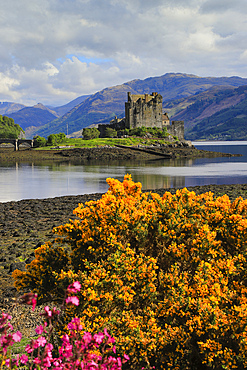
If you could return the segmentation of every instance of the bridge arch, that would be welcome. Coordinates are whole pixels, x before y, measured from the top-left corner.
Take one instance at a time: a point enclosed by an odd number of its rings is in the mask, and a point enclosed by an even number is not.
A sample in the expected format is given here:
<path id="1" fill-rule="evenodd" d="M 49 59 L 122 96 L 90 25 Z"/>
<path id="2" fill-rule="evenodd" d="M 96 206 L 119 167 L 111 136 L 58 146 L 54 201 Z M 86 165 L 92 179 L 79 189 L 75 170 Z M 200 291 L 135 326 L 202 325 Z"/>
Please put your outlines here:
<path id="1" fill-rule="evenodd" d="M 21 144 L 28 144 L 32 149 L 33 147 L 34 140 L 28 139 L 3 139 L 1 138 L 0 140 L 0 144 L 5 143 L 9 143 L 14 145 L 14 150 L 17 151 L 18 151 Z"/>

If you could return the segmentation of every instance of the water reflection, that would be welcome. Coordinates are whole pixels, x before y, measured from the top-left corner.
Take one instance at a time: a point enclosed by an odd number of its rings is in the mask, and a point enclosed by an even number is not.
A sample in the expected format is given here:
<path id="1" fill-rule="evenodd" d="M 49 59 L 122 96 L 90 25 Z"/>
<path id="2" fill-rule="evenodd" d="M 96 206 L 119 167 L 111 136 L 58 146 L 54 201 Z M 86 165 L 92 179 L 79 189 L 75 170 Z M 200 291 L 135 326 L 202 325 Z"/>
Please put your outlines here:
<path id="1" fill-rule="evenodd" d="M 242 153 L 242 157 L 203 158 L 193 159 L 161 159 L 154 161 L 139 161 L 135 162 L 131 161 L 118 161 L 106 163 L 92 162 L 83 163 L 73 162 L 49 162 L 28 163 L 2 164 L 0 167 L 0 200 L 1 202 L 31 198 L 46 198 L 65 195 L 74 195 L 88 193 L 104 193 L 108 188 L 106 181 L 106 177 L 113 177 L 122 181 L 125 174 L 130 173 L 134 181 L 138 181 L 142 183 L 144 190 L 149 189 L 180 187 L 212 184 L 226 184 L 247 183 L 247 143 L 239 145 L 223 145 L 221 142 L 219 146 L 199 143 L 197 147 L 201 149 L 219 151 L 231 153 Z"/>

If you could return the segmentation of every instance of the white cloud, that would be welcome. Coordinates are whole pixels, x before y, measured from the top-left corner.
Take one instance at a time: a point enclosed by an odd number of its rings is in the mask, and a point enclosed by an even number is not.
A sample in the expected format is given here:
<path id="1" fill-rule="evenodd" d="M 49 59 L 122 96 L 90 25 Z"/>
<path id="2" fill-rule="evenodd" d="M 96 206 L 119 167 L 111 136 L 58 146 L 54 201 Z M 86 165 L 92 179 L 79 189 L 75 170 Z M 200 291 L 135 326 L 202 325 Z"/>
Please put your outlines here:
<path id="1" fill-rule="evenodd" d="M 28 104 L 39 102 L 57 105 L 65 103 L 81 95 L 95 92 L 105 87 L 115 85 L 136 78 L 145 78 L 150 76 L 161 75 L 167 72 L 182 72 L 203 75 L 235 75 L 246 76 L 247 72 L 245 64 L 246 57 L 247 25 L 246 18 L 247 0 L 175 0 L 156 0 L 155 2 L 148 0 L 46 0 L 35 0 L 9 0 L 1 3 L 0 24 L 0 101 L 16 101 Z"/>

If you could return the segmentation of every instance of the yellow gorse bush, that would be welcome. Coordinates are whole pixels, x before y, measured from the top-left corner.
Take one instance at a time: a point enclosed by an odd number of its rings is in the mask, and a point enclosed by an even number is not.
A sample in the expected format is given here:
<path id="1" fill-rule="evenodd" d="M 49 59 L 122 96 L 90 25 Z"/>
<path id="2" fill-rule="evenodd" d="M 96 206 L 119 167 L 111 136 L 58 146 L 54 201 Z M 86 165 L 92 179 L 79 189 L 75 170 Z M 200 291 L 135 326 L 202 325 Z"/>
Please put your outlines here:
<path id="1" fill-rule="evenodd" d="M 133 182 L 130 175 L 126 175 L 123 182 L 113 179 L 107 179 L 109 190 L 100 200 L 87 202 L 84 207 L 81 203 L 74 211 L 77 218 L 53 230 L 57 234 L 56 243 L 46 243 L 36 251 L 36 259 L 26 266 L 27 270 L 23 272 L 16 270 L 13 274 L 17 289 L 30 288 L 39 294 L 40 302 L 47 300 L 61 300 L 64 288 L 74 281 L 79 280 L 83 288 L 79 294 L 80 306 L 67 309 L 64 326 L 73 315 L 81 318 L 81 322 L 86 331 L 100 331 L 105 327 L 116 338 L 119 350 L 131 356 L 131 365 L 134 370 L 154 366 L 158 369 L 247 369 L 247 254 L 246 250 L 247 234 L 247 202 L 240 198 L 232 202 L 226 195 L 217 198 L 211 193 L 198 195 L 185 189 L 177 191 L 175 195 L 167 192 L 162 197 L 154 193 L 142 193 L 140 183 Z"/>

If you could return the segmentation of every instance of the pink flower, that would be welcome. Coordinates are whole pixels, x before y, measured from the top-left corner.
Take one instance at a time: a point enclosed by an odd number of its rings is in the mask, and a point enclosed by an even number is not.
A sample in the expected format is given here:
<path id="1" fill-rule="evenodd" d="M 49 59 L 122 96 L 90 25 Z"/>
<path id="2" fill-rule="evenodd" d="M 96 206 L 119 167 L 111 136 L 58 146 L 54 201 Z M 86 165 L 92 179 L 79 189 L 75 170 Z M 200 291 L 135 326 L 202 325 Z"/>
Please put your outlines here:
<path id="1" fill-rule="evenodd" d="M 69 323 L 67 327 L 68 327 L 69 330 L 82 330 L 83 327 L 82 326 L 80 322 L 80 319 L 78 318 L 73 318 L 70 323 Z"/>
<path id="2" fill-rule="evenodd" d="M 129 360 L 130 358 L 128 355 L 124 354 L 124 361 L 122 362 L 125 362 Z"/>
<path id="3" fill-rule="evenodd" d="M 74 282 L 70 285 L 69 286 L 67 289 L 67 292 L 70 293 L 75 293 L 80 291 L 81 289 L 81 285 L 79 281 L 75 281 L 77 282 Z"/>
<path id="4" fill-rule="evenodd" d="M 45 306 L 44 309 L 47 317 L 51 317 L 52 316 L 52 312 L 49 307 L 50 306 Z"/>
<path id="5" fill-rule="evenodd" d="M 20 358 L 20 362 L 25 365 L 28 361 L 28 356 L 24 354 L 22 354 Z"/>
<path id="6" fill-rule="evenodd" d="M 40 364 L 41 362 L 40 358 L 37 357 L 33 359 L 33 362 L 36 364 Z"/>
<path id="7" fill-rule="evenodd" d="M 85 344 L 89 344 L 92 340 L 92 336 L 89 332 L 85 332 L 83 336 L 83 341 L 84 339 Z"/>
<path id="8" fill-rule="evenodd" d="M 30 353 L 34 351 L 34 348 L 32 347 L 28 344 L 25 348 L 25 351 L 28 353 Z"/>
<path id="9" fill-rule="evenodd" d="M 43 333 L 43 329 L 44 329 L 42 325 L 38 326 L 37 326 L 35 330 L 38 335 L 42 334 Z"/>
<path id="10" fill-rule="evenodd" d="M 12 337 L 15 342 L 20 342 L 22 337 L 22 334 L 18 331 L 15 333 L 14 333 Z"/>
<path id="11" fill-rule="evenodd" d="M 72 297 L 68 297 L 66 300 L 66 304 L 68 305 L 72 305 L 70 304 L 77 306 L 79 305 L 79 301 L 78 297 L 74 296 L 70 296 Z"/>
<path id="12" fill-rule="evenodd" d="M 99 332 L 98 334 L 94 334 L 93 339 L 94 337 L 94 339 L 97 344 L 101 344 L 103 342 L 104 338 L 105 337 L 103 333 Z"/>
<path id="13" fill-rule="evenodd" d="M 6 365 L 9 369 L 11 364 L 10 363 L 10 359 L 6 359 L 5 362 Z"/>
<path id="14" fill-rule="evenodd" d="M 41 336 L 42 337 L 37 338 L 37 340 L 35 342 L 35 348 L 37 348 L 41 346 L 42 347 L 44 347 L 46 343 L 47 343 L 46 338 Z"/>
<path id="15" fill-rule="evenodd" d="M 31 292 L 26 294 L 21 297 L 20 296 L 21 302 L 19 303 L 23 303 L 28 305 L 32 305 L 32 310 L 34 310 L 36 306 L 37 300 L 37 294 L 35 294 Z"/>

